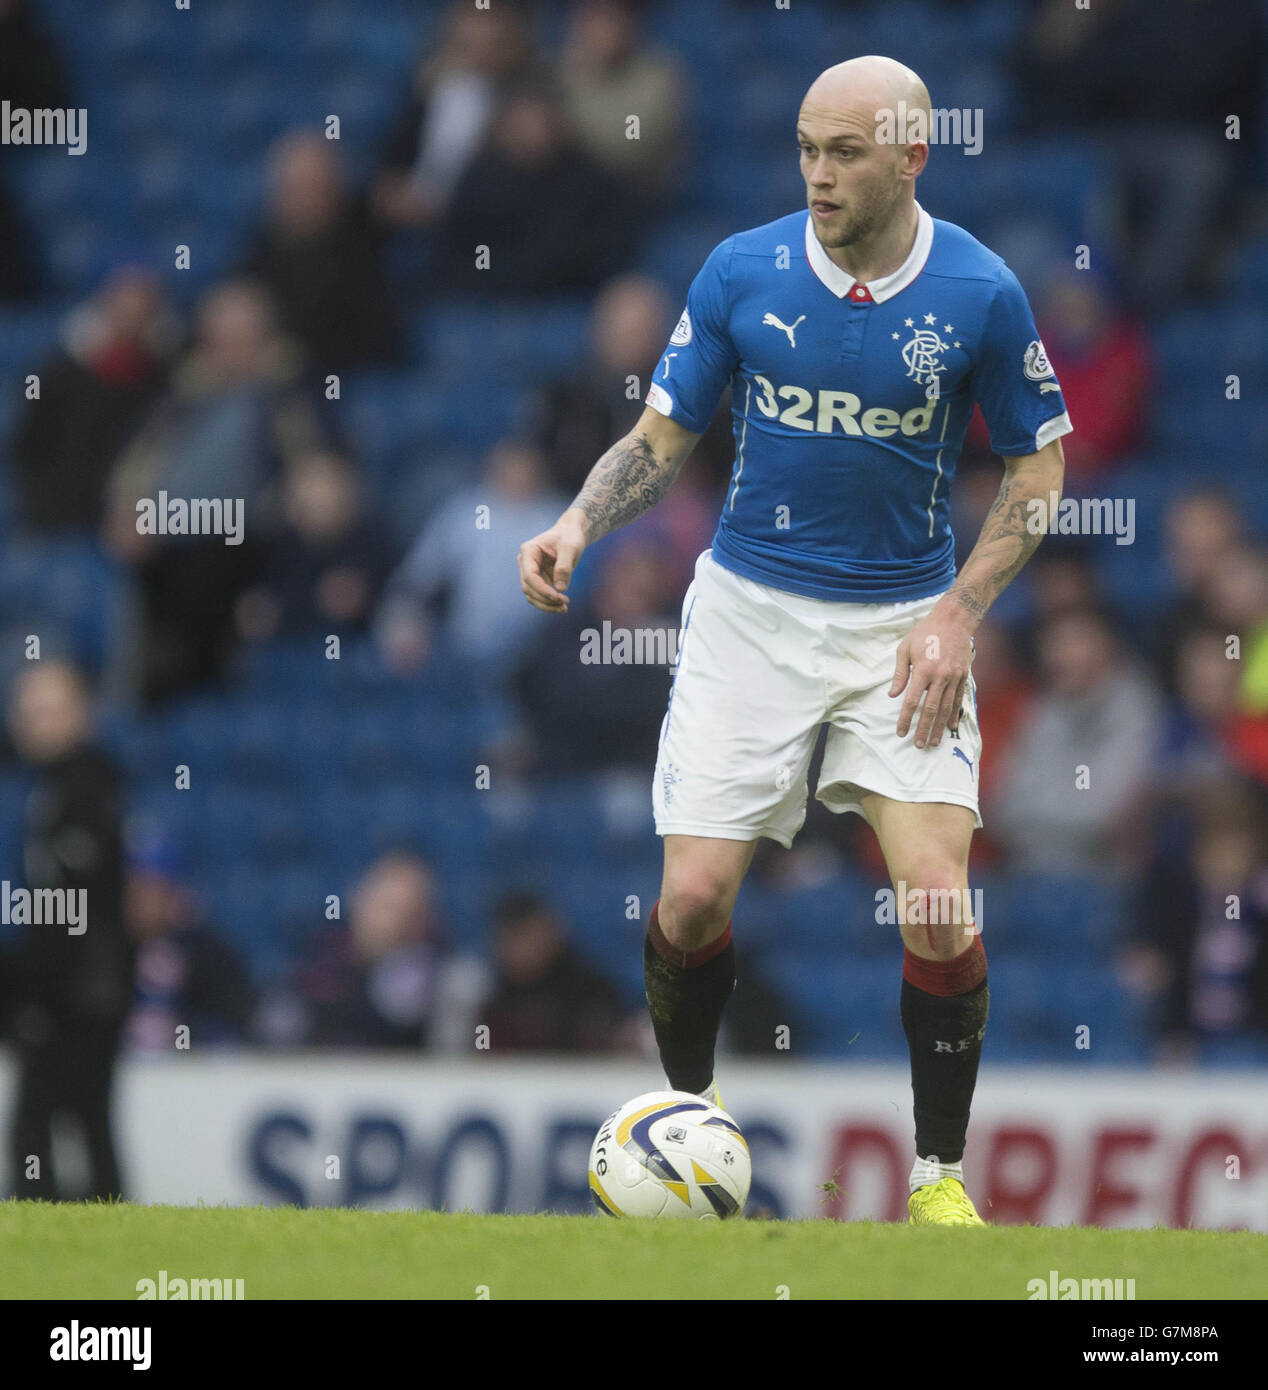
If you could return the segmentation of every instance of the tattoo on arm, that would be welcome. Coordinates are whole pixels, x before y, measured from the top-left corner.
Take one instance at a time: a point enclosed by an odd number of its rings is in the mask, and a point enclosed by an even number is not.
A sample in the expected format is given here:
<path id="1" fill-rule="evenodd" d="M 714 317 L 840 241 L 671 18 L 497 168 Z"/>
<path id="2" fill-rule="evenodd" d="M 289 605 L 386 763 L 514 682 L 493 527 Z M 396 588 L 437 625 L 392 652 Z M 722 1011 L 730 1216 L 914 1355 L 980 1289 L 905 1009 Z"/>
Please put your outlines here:
<path id="1" fill-rule="evenodd" d="M 977 543 L 950 593 L 968 613 L 980 620 L 993 602 L 1029 560 L 1042 539 L 1042 531 L 1032 531 L 1027 523 L 1032 499 L 1041 493 L 1030 477 L 1006 476 L 985 520 Z"/>
<path id="2" fill-rule="evenodd" d="M 671 488 L 683 461 L 657 456 L 645 436 L 633 433 L 618 441 L 598 460 L 571 506 L 585 513 L 587 538 L 590 543 L 638 517 L 656 505 Z"/>

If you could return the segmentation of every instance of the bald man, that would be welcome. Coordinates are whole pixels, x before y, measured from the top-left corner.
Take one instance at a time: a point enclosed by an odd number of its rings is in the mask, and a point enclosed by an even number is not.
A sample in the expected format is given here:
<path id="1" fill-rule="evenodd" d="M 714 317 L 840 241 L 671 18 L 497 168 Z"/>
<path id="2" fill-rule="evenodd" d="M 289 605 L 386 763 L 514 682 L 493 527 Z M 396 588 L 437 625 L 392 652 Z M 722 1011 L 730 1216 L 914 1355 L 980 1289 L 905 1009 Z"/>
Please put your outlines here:
<path id="1" fill-rule="evenodd" d="M 565 612 L 569 580 L 586 546 L 650 509 L 666 494 L 728 383 L 732 391 L 736 459 L 717 532 L 684 599 L 683 630 L 652 788 L 657 830 L 664 840 L 664 877 L 643 946 L 647 999 L 669 1085 L 717 1103 L 713 1054 L 723 1009 L 735 983 L 730 914 L 760 836 L 789 847 L 805 819 L 808 770 L 821 726 L 828 726 L 816 797 L 833 811 L 860 813 L 876 832 L 893 884 L 892 910 L 877 909 L 877 922 L 898 923 L 904 947 L 900 1008 L 910 1050 L 916 1138 L 908 1211 L 913 1224 L 983 1225 L 963 1185 L 962 1156 L 989 1005 L 985 954 L 968 887 L 968 848 L 979 817 L 976 776 L 981 745 L 971 667 L 974 629 L 1040 543 L 1030 506 L 1060 492 L 1069 419 L 1022 288 L 1004 262 L 958 226 L 932 218 L 914 198 L 928 156 L 929 95 L 916 73 L 889 58 L 866 56 L 827 69 L 804 95 L 795 132 L 808 208 L 723 241 L 696 276 L 635 428 L 600 458 L 571 507 L 518 555 L 523 593 L 538 609 Z M 948 497 L 973 403 L 979 404 L 1005 468 L 1002 486 L 971 554 L 957 576 Z"/>
<path id="2" fill-rule="evenodd" d="M 8 716 L 13 745 L 32 771 L 23 824 L 22 860 L 27 891 L 61 893 L 66 904 L 80 903 L 75 924 L 57 925 L 36 914 L 19 939 L 14 990 L 15 1100 L 10 1116 L 8 1142 L 14 1191 L 19 1198 L 118 1197 L 124 1189 L 112 1129 L 114 1073 L 126 1020 L 132 1005 L 135 949 L 124 924 L 122 823 L 125 797 L 120 770 L 96 742 L 90 689 L 78 668 L 62 660 L 47 658 L 26 663 L 11 688 Z M 82 1140 L 88 1165 L 87 1192 L 80 1195 L 58 1170 L 54 1131 L 67 1121 Z"/>

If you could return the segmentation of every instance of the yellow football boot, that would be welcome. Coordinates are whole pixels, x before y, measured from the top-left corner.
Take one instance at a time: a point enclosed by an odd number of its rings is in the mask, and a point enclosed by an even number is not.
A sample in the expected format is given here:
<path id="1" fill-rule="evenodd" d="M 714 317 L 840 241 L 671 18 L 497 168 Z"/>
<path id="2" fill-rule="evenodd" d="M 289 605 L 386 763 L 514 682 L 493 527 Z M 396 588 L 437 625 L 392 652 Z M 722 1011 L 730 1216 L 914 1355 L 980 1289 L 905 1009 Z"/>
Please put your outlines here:
<path id="1" fill-rule="evenodd" d="M 952 1177 L 946 1177 L 937 1182 L 920 1187 L 909 1196 L 909 1225 L 932 1224 L 982 1226 L 987 1225 L 977 1212 L 960 1181 Z"/>

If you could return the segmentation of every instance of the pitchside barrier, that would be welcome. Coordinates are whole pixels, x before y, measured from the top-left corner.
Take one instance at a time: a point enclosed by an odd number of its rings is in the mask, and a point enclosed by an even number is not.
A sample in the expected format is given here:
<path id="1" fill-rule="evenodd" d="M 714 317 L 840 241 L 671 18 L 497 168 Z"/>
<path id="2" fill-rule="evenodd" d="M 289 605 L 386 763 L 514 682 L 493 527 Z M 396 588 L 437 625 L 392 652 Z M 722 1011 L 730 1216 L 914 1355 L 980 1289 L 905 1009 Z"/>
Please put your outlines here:
<path id="1" fill-rule="evenodd" d="M 418 1060 L 341 1053 L 284 1057 L 220 1053 L 212 1057 L 139 1058 L 122 1064 L 117 1089 L 116 1126 L 129 1196 L 142 1203 L 294 1204 L 491 1211 L 589 1211 L 585 1160 L 594 1131 L 623 1101 L 665 1084 L 653 1065 L 570 1061 Z M 1077 1069 L 987 1070 L 981 1075 L 965 1161 L 966 1179 L 979 1209 L 991 1222 L 1268 1230 L 1268 1086 L 1258 1073 L 1085 1072 Z M 754 1175 L 748 1214 L 776 1217 L 905 1220 L 906 1178 L 913 1157 L 910 1082 L 905 1068 L 822 1064 L 736 1063 L 720 1070 L 724 1100 L 751 1144 Z M 12 1061 L 0 1053 L 0 1114 L 8 1114 L 13 1092 Z M 70 1133 L 57 1138 L 62 1173 L 73 1176 L 79 1156 Z M 6 1173 L 5 1189 L 21 1190 Z"/>

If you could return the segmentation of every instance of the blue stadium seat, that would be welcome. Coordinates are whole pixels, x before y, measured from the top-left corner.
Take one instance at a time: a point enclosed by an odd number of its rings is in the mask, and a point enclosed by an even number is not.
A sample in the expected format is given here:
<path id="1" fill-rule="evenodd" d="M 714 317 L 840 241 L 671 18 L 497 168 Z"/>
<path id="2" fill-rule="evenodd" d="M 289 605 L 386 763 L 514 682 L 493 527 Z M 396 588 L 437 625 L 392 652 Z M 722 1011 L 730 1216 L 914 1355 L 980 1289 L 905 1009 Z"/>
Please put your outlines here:
<path id="1" fill-rule="evenodd" d="M 973 157 L 955 154 L 933 159 L 922 176 L 923 203 L 938 215 L 962 225 L 981 238 L 998 223 L 1000 208 L 1023 208 L 1026 221 L 1051 225 L 1066 246 L 1083 243 L 1108 244 L 1108 176 L 1095 152 L 1045 140 L 1003 142 L 988 138 L 980 155 Z M 963 169 L 971 169 L 972 177 L 965 177 Z"/>
<path id="2" fill-rule="evenodd" d="M 1268 303 L 1268 237 L 1260 236 L 1248 242 L 1237 256 L 1233 269 L 1232 284 L 1232 298 L 1239 302 L 1262 305 Z"/>
<path id="3" fill-rule="evenodd" d="M 658 235 L 646 242 L 639 256 L 640 269 L 662 282 L 671 298 L 684 298 L 691 281 L 711 251 L 737 228 L 712 215 L 679 217 L 665 224 Z"/>
<path id="4" fill-rule="evenodd" d="M 92 668 L 99 668 L 106 654 L 119 578 L 114 566 L 105 558 L 94 538 L 73 536 L 54 541 L 11 541 L 0 556 L 0 592 L 7 622 L 24 624 L 29 630 L 41 633 L 50 650 L 64 643 L 72 655 Z"/>
<path id="5" fill-rule="evenodd" d="M 1122 919 L 1123 892 L 1112 884 L 1100 883 L 1092 876 L 1014 874 L 1007 883 L 1011 901 L 1007 916 L 993 911 L 995 898 L 982 898 L 987 918 L 983 936 L 993 933 L 998 917 L 1011 954 L 1054 961 L 1053 969 L 1078 961 L 1107 961 L 1117 942 L 1114 925 Z"/>
<path id="6" fill-rule="evenodd" d="M 1173 459 L 1165 454 L 1152 454 L 1144 459 L 1128 463 L 1110 477 L 1106 491 L 1111 495 L 1135 501 L 1136 541 L 1130 545 L 1107 543 L 1096 547 L 1093 559 L 1105 593 L 1111 595 L 1116 608 L 1153 612 L 1169 599 L 1172 583 L 1163 551 L 1166 511 L 1176 494 L 1191 487 L 1193 469 L 1188 455 Z"/>
<path id="7" fill-rule="evenodd" d="M 1066 959 L 1059 964 L 994 958 L 990 970 L 992 1004 L 987 1046 L 993 1054 L 997 1048 L 1016 1060 L 1043 1061 L 1065 1065 L 1113 1065 L 1132 1064 L 1148 1060 L 1149 1051 L 1142 1007 L 1119 986 L 1110 965 L 1087 965 Z"/>
<path id="8" fill-rule="evenodd" d="M 347 63 L 353 61 L 367 70 L 377 70 L 386 78 L 388 74 L 409 72 L 422 48 L 425 35 L 434 31 L 438 15 L 427 7 L 403 6 L 393 13 L 390 6 L 377 6 L 369 10 L 338 3 L 318 3 L 309 7 L 305 45 L 302 56 L 305 71 L 309 62 L 320 62 L 325 54 Z"/>
<path id="9" fill-rule="evenodd" d="M 587 353 L 592 309 L 588 301 L 567 297 L 522 305 L 496 305 L 477 299 L 455 299 L 441 302 L 423 313 L 414 328 L 418 351 L 426 357 L 431 377 L 448 399 L 451 389 L 487 391 L 491 382 L 502 381 L 519 387 L 538 383 L 560 373 L 572 372 Z"/>
<path id="10" fill-rule="evenodd" d="M 825 961 L 837 957 L 851 961 L 883 956 L 896 961 L 898 926 L 882 926 L 875 921 L 878 907 L 874 886 L 861 876 L 845 872 L 829 881 L 810 889 L 768 893 L 763 916 L 744 915 L 736 919 L 743 924 L 743 937 L 748 940 L 760 923 L 756 942 L 808 953 L 818 952 Z"/>
<path id="11" fill-rule="evenodd" d="M 804 186 L 798 172 L 794 148 L 792 153 L 757 154 L 747 166 L 747 178 L 737 179 L 735 169 L 725 161 L 707 161 L 695 185 L 695 191 L 708 214 L 728 224 L 729 231 L 739 231 L 790 214 L 805 206 Z"/>
<path id="12" fill-rule="evenodd" d="M 1212 400 L 1222 400 L 1225 374 L 1232 372 L 1253 375 L 1255 380 L 1263 380 L 1268 374 L 1268 310 L 1251 301 L 1234 306 L 1209 305 L 1181 310 L 1162 319 L 1156 327 L 1154 337 L 1155 350 L 1168 380 L 1179 386 L 1185 383 L 1208 383 Z M 1217 341 L 1220 348 L 1217 358 L 1212 356 L 1210 345 Z"/>
<path id="13" fill-rule="evenodd" d="M 1206 1067 L 1261 1072 L 1268 1064 L 1268 1040 L 1261 1036 L 1242 1036 L 1223 1039 L 1210 1039 L 1202 1041 L 1197 1048 L 1197 1056 L 1200 1064 Z"/>
<path id="14" fill-rule="evenodd" d="M 893 960 L 825 961 L 821 956 L 782 951 L 766 958 L 766 966 L 773 984 L 790 1000 L 802 1023 L 793 1025 L 792 1049 L 797 1055 L 828 1056 L 857 1061 L 896 1061 L 908 1055 L 899 1012 L 900 974 Z"/>
<path id="15" fill-rule="evenodd" d="M 1051 964 L 1014 958 L 1000 959 L 998 954 L 991 958 L 989 967 L 992 999 L 986 1047 L 993 1052 L 997 1048 L 1015 1057 L 1039 1061 L 1073 1060 L 1073 1023 L 1064 1037 L 1058 1035 L 1050 1003 L 1054 973 Z"/>

